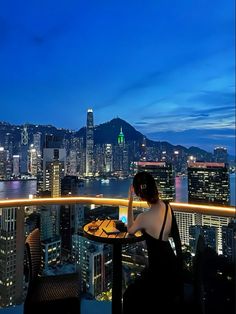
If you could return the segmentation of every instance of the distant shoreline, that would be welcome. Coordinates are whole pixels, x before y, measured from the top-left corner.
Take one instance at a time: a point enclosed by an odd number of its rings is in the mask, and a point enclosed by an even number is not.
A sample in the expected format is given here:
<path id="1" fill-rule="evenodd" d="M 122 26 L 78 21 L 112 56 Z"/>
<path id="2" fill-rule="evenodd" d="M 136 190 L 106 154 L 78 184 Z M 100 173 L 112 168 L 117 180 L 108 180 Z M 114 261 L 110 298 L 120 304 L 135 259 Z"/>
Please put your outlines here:
<path id="1" fill-rule="evenodd" d="M 37 181 L 37 178 L 28 178 L 26 179 L 0 179 L 0 182 L 7 182 L 11 181 L 9 182 L 18 181 L 30 181 L 28 180 L 33 181 L 33 180 Z"/>

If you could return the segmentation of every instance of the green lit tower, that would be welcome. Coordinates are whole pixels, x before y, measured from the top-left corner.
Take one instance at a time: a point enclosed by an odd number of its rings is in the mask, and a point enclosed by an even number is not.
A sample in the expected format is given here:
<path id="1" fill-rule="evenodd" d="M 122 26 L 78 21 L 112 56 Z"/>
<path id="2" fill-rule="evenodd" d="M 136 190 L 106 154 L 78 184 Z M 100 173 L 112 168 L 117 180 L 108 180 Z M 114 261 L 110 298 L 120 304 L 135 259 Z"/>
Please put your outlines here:
<path id="1" fill-rule="evenodd" d="M 125 142 L 125 138 L 122 130 L 122 126 L 120 129 L 120 132 L 118 136 L 118 144 L 124 144 Z"/>
<path id="2" fill-rule="evenodd" d="M 122 130 L 122 126 L 120 129 L 120 132 L 117 139 L 117 146 L 116 144 L 114 148 L 113 163 L 113 169 L 116 173 L 116 174 L 120 176 L 127 175 L 129 170 L 128 150 L 128 146 L 125 142 L 125 137 Z"/>

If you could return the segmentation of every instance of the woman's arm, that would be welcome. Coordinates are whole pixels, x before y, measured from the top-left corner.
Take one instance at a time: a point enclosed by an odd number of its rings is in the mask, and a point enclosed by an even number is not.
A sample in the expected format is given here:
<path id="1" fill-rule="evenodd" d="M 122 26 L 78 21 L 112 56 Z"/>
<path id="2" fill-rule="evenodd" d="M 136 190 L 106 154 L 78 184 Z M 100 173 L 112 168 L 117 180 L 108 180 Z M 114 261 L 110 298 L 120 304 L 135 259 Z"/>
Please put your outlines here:
<path id="1" fill-rule="evenodd" d="M 128 200 L 129 198 L 128 205 L 128 218 L 127 216 L 128 220 L 127 225 L 128 231 L 129 229 L 133 224 L 134 220 L 133 213 L 133 188 L 132 184 L 129 188 L 128 195 Z"/>
<path id="2" fill-rule="evenodd" d="M 128 205 L 128 218 L 127 227 L 128 231 L 130 234 L 134 234 L 137 231 L 143 228 L 143 214 L 139 214 L 135 220 L 134 221 L 133 212 L 133 186 L 131 185 L 129 189 L 129 193 L 128 196 L 129 200 Z"/>

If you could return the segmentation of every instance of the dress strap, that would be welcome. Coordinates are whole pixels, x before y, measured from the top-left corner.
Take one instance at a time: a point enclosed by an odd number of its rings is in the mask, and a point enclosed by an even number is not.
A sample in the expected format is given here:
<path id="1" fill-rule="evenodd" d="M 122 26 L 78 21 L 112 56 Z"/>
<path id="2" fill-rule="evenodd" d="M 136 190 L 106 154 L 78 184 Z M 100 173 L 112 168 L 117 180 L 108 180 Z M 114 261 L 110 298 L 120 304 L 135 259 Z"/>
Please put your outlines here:
<path id="1" fill-rule="evenodd" d="M 160 232 L 159 239 L 160 240 L 162 240 L 163 232 L 165 227 L 167 216 L 168 209 L 168 205 L 169 204 L 165 203 L 166 209 L 165 210 L 165 214 L 163 224 Z"/>

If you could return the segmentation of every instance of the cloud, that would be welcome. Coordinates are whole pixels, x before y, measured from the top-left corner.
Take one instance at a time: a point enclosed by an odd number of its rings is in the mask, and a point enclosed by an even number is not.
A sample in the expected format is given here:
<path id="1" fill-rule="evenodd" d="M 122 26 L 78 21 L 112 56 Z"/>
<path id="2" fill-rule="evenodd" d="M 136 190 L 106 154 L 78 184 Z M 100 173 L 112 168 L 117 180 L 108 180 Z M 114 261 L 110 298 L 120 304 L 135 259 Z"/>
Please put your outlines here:
<path id="1" fill-rule="evenodd" d="M 213 128 L 215 129 L 207 129 L 201 128 L 203 129 L 193 129 L 176 132 L 172 131 L 154 132 L 146 132 L 145 135 L 150 139 L 158 141 L 168 141 L 175 145 L 179 144 L 188 147 L 192 146 L 196 146 L 205 149 L 210 152 L 214 147 L 219 145 L 226 146 L 230 154 L 235 155 L 235 130 L 227 128 L 221 129 Z"/>
<path id="2" fill-rule="evenodd" d="M 150 123 L 143 121 L 137 121 L 132 124 L 136 125 L 147 125 Z"/>
<path id="3" fill-rule="evenodd" d="M 198 102 L 208 105 L 214 105 L 214 107 L 220 105 L 231 105 L 235 103 L 235 94 L 234 92 L 218 91 L 202 91 L 202 92 L 189 98 L 189 101 L 193 103 L 200 103 Z M 222 110 L 225 108 L 223 107 L 222 106 L 220 110 Z M 217 108 L 214 108 L 214 110 L 217 110 Z"/>

